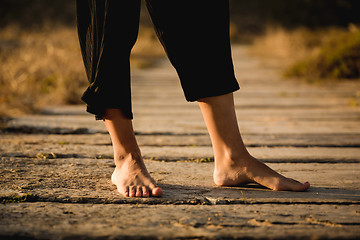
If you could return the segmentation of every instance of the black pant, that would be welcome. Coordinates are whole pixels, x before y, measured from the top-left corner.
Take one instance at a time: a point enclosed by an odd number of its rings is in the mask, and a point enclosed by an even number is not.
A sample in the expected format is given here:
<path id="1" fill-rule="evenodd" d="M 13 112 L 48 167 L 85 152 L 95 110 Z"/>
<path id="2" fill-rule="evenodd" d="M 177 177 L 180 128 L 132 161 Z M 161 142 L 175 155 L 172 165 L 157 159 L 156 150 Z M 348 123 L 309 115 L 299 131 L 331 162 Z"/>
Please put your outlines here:
<path id="1" fill-rule="evenodd" d="M 185 96 L 188 101 L 195 101 L 202 98 L 221 95 L 238 90 L 239 86 L 235 78 L 231 55 L 229 35 L 229 2 L 225 0 L 147 0 L 146 3 L 158 36 L 172 64 L 177 70 Z M 139 22 L 140 0 L 77 0 L 77 18 L 78 32 L 83 59 L 90 84 L 81 98 L 87 105 L 87 111 L 96 115 L 96 119 L 102 119 L 105 108 L 117 108 L 122 110 L 126 117 L 132 118 L 130 79 L 130 66 L 129 59 L 131 50 L 137 39 Z"/>

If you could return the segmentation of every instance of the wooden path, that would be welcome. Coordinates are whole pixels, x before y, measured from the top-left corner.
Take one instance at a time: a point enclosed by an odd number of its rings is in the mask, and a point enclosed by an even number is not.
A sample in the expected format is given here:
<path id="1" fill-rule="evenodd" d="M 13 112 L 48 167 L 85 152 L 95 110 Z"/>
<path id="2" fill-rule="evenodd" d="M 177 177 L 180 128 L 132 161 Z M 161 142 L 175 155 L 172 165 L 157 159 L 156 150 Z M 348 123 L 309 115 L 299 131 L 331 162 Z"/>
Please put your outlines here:
<path id="1" fill-rule="evenodd" d="M 111 141 L 101 121 L 97 121 L 84 111 L 84 106 L 64 106 L 45 109 L 42 115 L 26 116 L 14 119 L 4 126 L 0 136 L 1 173 L 0 206 L 0 238 L 5 239 L 221 239 L 282 239 L 286 238 L 309 239 L 360 239 L 360 107 L 353 103 L 360 102 L 360 83 L 349 82 L 340 84 L 314 85 L 281 79 L 279 69 L 246 54 L 247 48 L 236 46 L 233 50 L 236 71 L 241 85 L 241 90 L 235 93 L 237 113 L 244 140 L 251 153 L 285 175 L 303 181 L 309 181 L 313 187 L 306 193 L 274 192 L 255 185 L 221 188 L 215 186 L 212 180 L 213 158 L 210 140 L 197 103 L 187 103 L 184 99 L 176 73 L 165 59 L 152 69 L 133 70 L 134 127 L 148 168 L 165 192 L 163 197 L 144 199 L 120 197 L 109 181 L 113 168 Z"/>

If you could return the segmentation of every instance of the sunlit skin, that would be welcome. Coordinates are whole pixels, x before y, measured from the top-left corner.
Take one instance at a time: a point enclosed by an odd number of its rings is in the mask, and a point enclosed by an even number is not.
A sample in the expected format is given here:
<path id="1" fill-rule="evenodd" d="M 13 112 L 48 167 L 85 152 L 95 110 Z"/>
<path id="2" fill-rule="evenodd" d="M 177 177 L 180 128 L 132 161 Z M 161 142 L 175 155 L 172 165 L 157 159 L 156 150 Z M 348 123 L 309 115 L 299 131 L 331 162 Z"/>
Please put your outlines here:
<path id="1" fill-rule="evenodd" d="M 237 121 L 232 93 L 229 94 L 201 99 L 198 102 L 211 138 L 215 159 L 214 181 L 217 186 L 235 186 L 248 183 L 257 183 L 270 189 L 280 191 L 306 191 L 310 186 L 309 182 L 301 183 L 293 179 L 287 178 L 276 172 L 260 161 L 251 156 L 248 152 L 242 140 Z M 145 166 L 142 156 L 133 131 L 132 120 L 125 117 L 119 109 L 106 109 L 104 117 L 104 121 L 111 137 L 114 151 L 114 158 L 116 167 L 112 175 L 112 181 L 117 187 L 119 193 L 124 196 L 129 197 L 158 197 L 163 194 L 163 190 L 157 186 L 155 181 L 151 177 Z"/>
<path id="2" fill-rule="evenodd" d="M 257 183 L 273 190 L 302 191 L 306 191 L 311 185 L 307 182 L 304 184 L 292 179 L 287 178 L 281 175 L 250 155 L 243 142 L 239 129 L 236 116 L 234 104 L 233 93 L 228 94 L 215 97 L 211 97 L 199 100 L 198 102 L 208 129 L 212 142 L 215 158 L 214 180 L 217 185 L 222 186 L 234 186 L 249 183 Z"/>
<path id="3" fill-rule="evenodd" d="M 132 121 L 124 116 L 121 110 L 117 109 L 106 109 L 103 119 L 106 126 L 111 137 L 114 153 L 115 169 L 112 175 L 112 181 L 117 187 L 119 193 L 128 197 L 137 197 L 162 196 L 162 189 L 156 186 L 155 181 L 150 176 L 143 161 L 140 150 L 135 137 L 133 128 Z"/>

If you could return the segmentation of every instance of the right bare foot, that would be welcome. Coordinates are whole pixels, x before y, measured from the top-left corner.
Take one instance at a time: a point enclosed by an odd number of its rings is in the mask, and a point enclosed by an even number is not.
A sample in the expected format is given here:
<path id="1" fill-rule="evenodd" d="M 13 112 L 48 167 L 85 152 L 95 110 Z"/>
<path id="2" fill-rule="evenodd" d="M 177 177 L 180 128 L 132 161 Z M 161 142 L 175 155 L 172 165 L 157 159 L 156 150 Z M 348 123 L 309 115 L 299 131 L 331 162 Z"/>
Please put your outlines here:
<path id="1" fill-rule="evenodd" d="M 293 179 L 285 177 L 272 169 L 260 161 L 256 159 L 249 155 L 246 156 L 240 159 L 233 160 L 224 158 L 215 162 L 214 180 L 217 185 L 222 186 L 237 186 L 242 184 L 251 183 L 257 183 L 270 189 L 278 191 L 306 191 L 310 186 L 309 182 L 301 183 Z"/>
<path id="2" fill-rule="evenodd" d="M 158 197 L 162 195 L 163 192 L 161 188 L 157 187 L 155 182 L 148 172 L 145 165 L 141 155 L 131 153 L 121 159 L 116 161 L 116 167 L 111 177 L 112 183 L 116 185 L 119 193 L 127 197 L 145 197 L 154 196 Z"/>

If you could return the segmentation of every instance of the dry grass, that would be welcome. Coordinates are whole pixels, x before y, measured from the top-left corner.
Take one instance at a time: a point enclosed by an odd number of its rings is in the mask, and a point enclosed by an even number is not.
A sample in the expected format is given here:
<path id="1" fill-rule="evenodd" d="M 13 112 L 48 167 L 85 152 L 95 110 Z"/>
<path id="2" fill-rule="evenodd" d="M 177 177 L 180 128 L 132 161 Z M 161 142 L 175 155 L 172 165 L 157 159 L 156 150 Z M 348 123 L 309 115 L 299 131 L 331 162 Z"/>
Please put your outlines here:
<path id="1" fill-rule="evenodd" d="M 74 29 L 66 28 L 61 28 L 54 30 L 32 31 L 30 32 L 22 31 L 18 28 L 9 26 L 0 32 L 1 41 L 0 46 L 1 57 L 0 58 L 0 82 L 1 86 L 0 91 L 1 96 L 0 101 L 0 115 L 15 115 L 37 111 L 46 104 L 79 103 L 78 97 L 83 87 L 87 84 L 77 41 L 77 36 Z"/>
<path id="2" fill-rule="evenodd" d="M 289 65 L 304 57 L 311 55 L 315 55 L 318 50 L 317 46 L 321 44 L 322 39 L 320 33 L 316 33 L 305 28 L 299 28 L 295 30 L 286 30 L 281 27 L 267 27 L 267 28 L 264 34 L 254 39 L 253 44 L 250 50 L 251 53 L 261 57 L 278 59 L 281 66 L 284 64 Z"/>
<path id="3" fill-rule="evenodd" d="M 349 79 L 360 79 L 360 30 L 354 26 L 348 31 L 340 31 L 327 35 L 327 38 L 322 43 L 318 52 L 315 56 L 308 56 L 294 64 L 285 72 L 286 76 L 293 77 L 304 77 L 310 81 L 318 81 L 324 79 L 340 80 Z"/>
<path id="4" fill-rule="evenodd" d="M 306 80 L 314 82 L 329 80 L 340 80 L 347 78 L 358 79 L 360 71 L 360 32 L 358 27 L 350 24 L 348 29 L 340 28 L 331 28 L 316 30 L 311 30 L 303 28 L 299 28 L 294 30 L 286 30 L 283 28 L 269 27 L 263 36 L 256 38 L 251 49 L 251 53 L 264 58 L 272 58 L 272 64 L 276 67 L 283 68 L 285 77 L 299 77 Z"/>
<path id="5" fill-rule="evenodd" d="M 80 96 L 88 84 L 87 81 L 79 47 L 76 29 L 72 27 L 43 28 L 40 30 L 30 30 L 26 31 L 15 26 L 8 26 L 0 30 L 0 116 L 15 116 L 21 114 L 39 112 L 44 105 L 69 104 L 76 104 L 81 103 Z M 141 68 L 151 66 L 155 58 L 165 54 L 153 31 L 147 28 L 142 28 L 139 37 L 139 39 L 133 51 L 132 62 L 133 66 Z"/>

